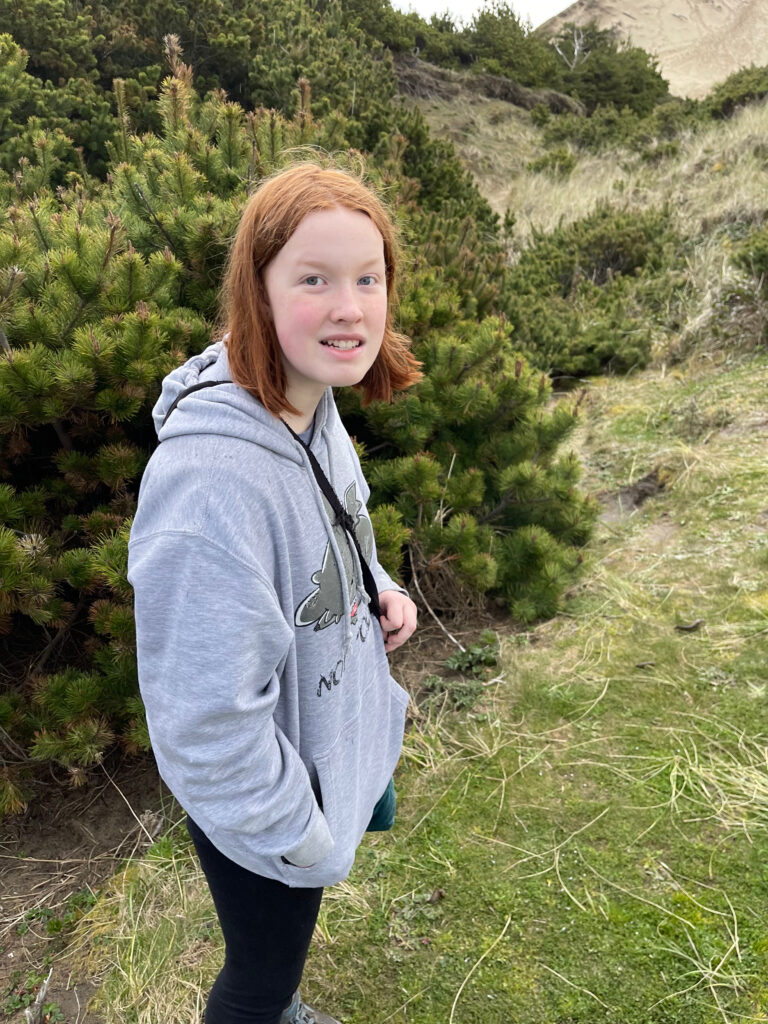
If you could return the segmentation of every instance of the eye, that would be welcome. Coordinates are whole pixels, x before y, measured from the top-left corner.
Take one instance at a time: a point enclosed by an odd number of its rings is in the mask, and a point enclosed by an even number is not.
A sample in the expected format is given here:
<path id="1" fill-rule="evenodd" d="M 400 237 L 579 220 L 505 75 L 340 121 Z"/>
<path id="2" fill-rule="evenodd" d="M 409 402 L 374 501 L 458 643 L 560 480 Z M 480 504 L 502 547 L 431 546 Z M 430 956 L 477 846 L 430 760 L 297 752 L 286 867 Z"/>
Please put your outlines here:
<path id="1" fill-rule="evenodd" d="M 375 275 L 367 274 L 358 279 L 358 283 L 363 286 L 371 286 L 375 284 L 377 280 Z"/>
<path id="2" fill-rule="evenodd" d="M 322 278 L 318 275 L 308 275 L 304 280 L 304 284 L 311 286 L 315 286 L 322 283 Z"/>

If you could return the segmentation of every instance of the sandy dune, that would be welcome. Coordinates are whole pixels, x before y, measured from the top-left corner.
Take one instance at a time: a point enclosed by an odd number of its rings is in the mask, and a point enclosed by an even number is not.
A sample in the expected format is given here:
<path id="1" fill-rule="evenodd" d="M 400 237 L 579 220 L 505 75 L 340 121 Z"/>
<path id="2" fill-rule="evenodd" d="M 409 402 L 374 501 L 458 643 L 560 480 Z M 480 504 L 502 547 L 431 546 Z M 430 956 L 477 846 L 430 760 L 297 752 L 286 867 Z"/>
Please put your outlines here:
<path id="1" fill-rule="evenodd" d="M 537 30 L 550 36 L 570 20 L 581 25 L 594 19 L 602 28 L 616 27 L 635 44 L 657 56 L 661 73 L 669 80 L 672 94 L 701 98 L 718 82 L 743 66 L 768 64 L 768 0 L 578 0 Z"/>

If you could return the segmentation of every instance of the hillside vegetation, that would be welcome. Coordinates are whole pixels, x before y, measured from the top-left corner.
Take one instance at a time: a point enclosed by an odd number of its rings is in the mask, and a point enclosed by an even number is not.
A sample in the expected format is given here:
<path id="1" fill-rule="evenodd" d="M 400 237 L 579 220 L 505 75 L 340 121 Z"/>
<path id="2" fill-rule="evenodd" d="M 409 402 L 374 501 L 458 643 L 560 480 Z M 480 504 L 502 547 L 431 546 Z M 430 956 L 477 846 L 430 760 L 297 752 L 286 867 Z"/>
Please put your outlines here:
<path id="1" fill-rule="evenodd" d="M 399 779 L 399 821 L 393 834 L 366 839 L 351 879 L 328 894 L 310 962 L 306 996 L 352 1024 L 707 1024 L 766 1020 L 768 761 L 766 592 L 768 247 L 765 69 L 732 79 L 700 105 L 655 104 L 656 73 L 646 54 L 628 59 L 650 82 L 646 107 L 591 106 L 586 92 L 523 109 L 472 88 L 447 102 L 427 89 L 400 102 L 389 48 L 441 45 L 447 71 L 500 78 L 537 52 L 509 7 L 496 3 L 469 30 L 395 14 L 387 3 L 329 4 L 242 4 L 218 37 L 208 9 L 103 4 L 63 31 L 60 4 L 18 2 L 0 26 L 28 37 L 1 36 L 0 190 L 8 203 L 0 223 L 0 617 L 3 809 L 17 812 L 34 796 L 39 765 L 59 765 L 77 785 L 112 751 L 130 752 L 148 744 L 137 689 L 125 543 L 141 470 L 154 442 L 148 416 L 163 373 L 209 339 L 226 244 L 244 199 L 261 177 L 301 153 L 366 168 L 394 207 L 409 257 L 398 314 L 428 372 L 418 391 L 389 407 L 343 398 L 345 420 L 365 450 L 380 546 L 391 568 L 421 587 L 423 635 L 394 664 L 415 698 Z M 61 989 L 71 969 L 100 978 L 100 996 L 84 1019 L 114 1024 L 196 1021 L 219 959 L 208 898 L 175 807 L 167 810 L 168 833 L 115 877 L 98 897 L 29 913 L 58 936 L 54 972 Z M 42 976 L 42 962 L 10 978 L 4 1010 L 19 1013 Z M 622 49 L 601 38 L 598 44 L 621 69 Z M 523 80 L 526 89 L 564 88 L 564 81 Z M 157 41 L 159 24 L 188 34 Z M 427 604 L 456 640 L 430 625 Z"/>
<path id="2" fill-rule="evenodd" d="M 659 193 L 633 194 L 633 209 L 647 214 L 674 189 L 687 201 L 668 208 L 689 243 L 673 322 L 656 324 L 653 364 L 643 372 L 590 380 L 573 443 L 603 510 L 581 582 L 570 590 L 562 614 L 532 629 L 501 628 L 496 640 L 457 630 L 471 654 L 407 673 L 417 701 L 398 776 L 399 820 L 393 835 L 366 840 L 351 879 L 327 894 L 310 961 L 306 996 L 350 1022 L 433 1024 L 552 1024 L 702 1024 L 768 1021 L 766 866 L 768 815 L 766 535 L 768 505 L 765 310 L 760 280 L 749 273 L 759 250 L 751 232 L 763 219 L 765 170 L 747 174 L 730 210 L 701 183 L 689 190 L 684 153 L 661 161 L 652 173 Z M 194 1020 L 221 953 L 208 937 L 211 905 L 182 829 L 176 830 L 115 878 L 81 928 L 80 942 L 101 936 L 114 960 L 97 1002 L 106 1021 Z M 768 112 L 756 106 L 705 138 L 712 161 L 745 153 Z M 594 157 L 590 211 L 606 201 L 601 182 L 617 170 L 612 156 Z M 537 172 L 520 171 L 520 183 L 532 191 Z M 711 191 L 720 187 L 716 172 L 705 177 Z M 104 970 L 100 954 L 85 969 Z"/>
<path id="3" fill-rule="evenodd" d="M 675 95 L 704 98 L 717 81 L 750 64 L 761 64 L 765 59 L 765 40 L 768 29 L 768 12 L 762 0 L 727 0 L 711 4 L 700 0 L 620 0 L 576 0 L 536 29 L 537 34 L 545 36 L 558 33 L 568 22 L 583 26 L 594 21 L 656 55 L 662 75 L 669 80 L 671 90 Z"/>

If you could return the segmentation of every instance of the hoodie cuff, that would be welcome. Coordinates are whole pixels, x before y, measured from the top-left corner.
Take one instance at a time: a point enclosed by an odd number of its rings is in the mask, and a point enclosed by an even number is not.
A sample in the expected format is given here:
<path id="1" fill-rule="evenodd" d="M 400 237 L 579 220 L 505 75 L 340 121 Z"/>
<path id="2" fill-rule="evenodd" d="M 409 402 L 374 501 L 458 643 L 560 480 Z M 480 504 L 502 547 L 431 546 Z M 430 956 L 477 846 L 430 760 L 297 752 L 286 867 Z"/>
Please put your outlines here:
<path id="1" fill-rule="evenodd" d="M 283 859 L 298 867 L 311 867 L 329 854 L 335 845 L 326 819 L 319 808 L 312 827 L 306 838 L 299 844 L 285 853 Z"/>
<path id="2" fill-rule="evenodd" d="M 393 580 L 378 563 L 372 569 L 372 570 L 378 593 L 388 590 L 393 590 L 399 592 L 405 596 L 409 596 L 408 591 Z"/>

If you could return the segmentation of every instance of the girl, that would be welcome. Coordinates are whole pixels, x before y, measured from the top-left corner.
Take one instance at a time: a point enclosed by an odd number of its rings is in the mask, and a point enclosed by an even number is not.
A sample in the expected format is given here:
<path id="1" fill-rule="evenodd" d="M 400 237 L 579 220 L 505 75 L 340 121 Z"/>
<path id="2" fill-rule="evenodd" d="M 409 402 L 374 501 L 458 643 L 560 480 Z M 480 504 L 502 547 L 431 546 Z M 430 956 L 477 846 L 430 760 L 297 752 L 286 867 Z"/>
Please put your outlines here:
<path id="1" fill-rule="evenodd" d="M 339 1024 L 303 1004 L 297 991 L 324 888 L 347 877 L 365 828 L 394 813 L 391 777 L 399 756 L 408 696 L 389 675 L 386 653 L 401 645 L 416 628 L 416 606 L 379 566 L 365 504 L 369 492 L 353 447 L 340 421 L 330 388 L 361 387 L 365 400 L 385 399 L 419 379 L 419 365 L 392 326 L 397 253 L 393 225 L 379 200 L 361 181 L 339 170 L 301 163 L 265 181 L 245 206 L 223 283 L 225 338 L 168 375 L 154 413 L 160 441 L 143 478 L 129 549 L 129 577 L 135 591 L 139 676 L 154 751 L 161 774 L 189 816 L 188 825 L 212 893 L 226 945 L 225 963 L 206 1004 L 206 1024 Z"/>

